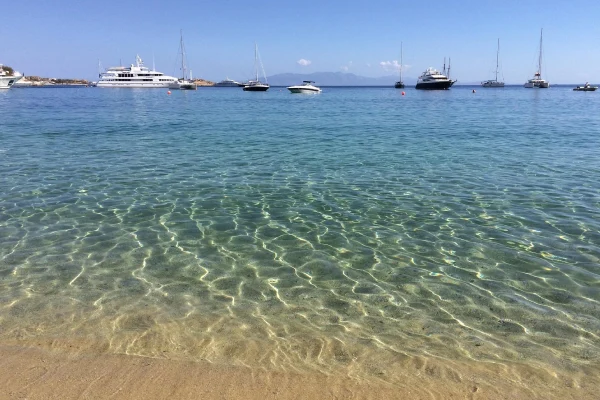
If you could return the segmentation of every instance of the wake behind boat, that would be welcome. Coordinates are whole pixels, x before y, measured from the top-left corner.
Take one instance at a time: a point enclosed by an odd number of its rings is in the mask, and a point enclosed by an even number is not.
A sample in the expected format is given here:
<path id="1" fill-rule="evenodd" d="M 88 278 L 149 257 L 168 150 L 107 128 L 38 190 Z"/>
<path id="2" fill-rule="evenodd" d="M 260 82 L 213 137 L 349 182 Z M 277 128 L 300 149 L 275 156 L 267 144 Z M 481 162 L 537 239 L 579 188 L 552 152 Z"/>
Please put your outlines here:
<path id="1" fill-rule="evenodd" d="M 108 68 L 105 72 L 99 74 L 99 79 L 96 86 L 100 88 L 168 88 L 170 84 L 177 82 L 177 78 L 165 75 L 161 72 L 145 67 L 143 61 L 138 54 L 136 57 L 136 65 L 132 64 L 128 67 L 121 66 Z"/>
<path id="2" fill-rule="evenodd" d="M 316 82 L 312 81 L 303 81 L 302 85 L 291 86 L 287 88 L 291 93 L 318 93 L 322 92 L 320 88 L 313 85 Z"/>

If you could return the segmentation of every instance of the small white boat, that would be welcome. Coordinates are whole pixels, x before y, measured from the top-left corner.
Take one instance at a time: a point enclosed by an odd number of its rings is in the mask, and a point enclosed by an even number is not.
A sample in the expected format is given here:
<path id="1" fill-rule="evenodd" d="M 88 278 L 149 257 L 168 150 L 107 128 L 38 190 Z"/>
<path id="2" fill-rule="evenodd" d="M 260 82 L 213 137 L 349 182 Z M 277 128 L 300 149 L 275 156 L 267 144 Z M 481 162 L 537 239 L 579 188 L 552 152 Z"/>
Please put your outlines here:
<path id="1" fill-rule="evenodd" d="M 322 91 L 320 88 L 313 85 L 316 82 L 312 81 L 303 81 L 302 85 L 291 86 L 287 88 L 292 93 L 319 93 Z"/>
<path id="2" fill-rule="evenodd" d="M 9 89 L 18 81 L 22 78 L 22 75 L 18 75 L 10 73 L 10 75 L 8 71 L 11 71 L 8 69 L 5 70 L 3 65 L 1 63 L 0 66 L 0 89 Z"/>

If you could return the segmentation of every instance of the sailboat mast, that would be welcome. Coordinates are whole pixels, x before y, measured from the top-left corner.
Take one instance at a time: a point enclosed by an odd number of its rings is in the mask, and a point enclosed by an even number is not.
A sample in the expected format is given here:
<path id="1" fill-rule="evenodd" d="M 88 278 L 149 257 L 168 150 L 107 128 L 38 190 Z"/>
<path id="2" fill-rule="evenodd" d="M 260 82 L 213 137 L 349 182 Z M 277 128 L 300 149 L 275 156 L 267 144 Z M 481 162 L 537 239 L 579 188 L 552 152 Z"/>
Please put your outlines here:
<path id="1" fill-rule="evenodd" d="M 444 57 L 443 72 L 444 75 L 446 75 L 446 58 Z"/>
<path id="2" fill-rule="evenodd" d="M 185 80 L 185 61 L 184 59 L 185 55 L 183 41 L 182 30 L 180 30 L 180 43 L 182 58 L 182 79 Z"/>
<path id="3" fill-rule="evenodd" d="M 499 39 L 498 37 L 497 54 L 497 59 L 495 75 L 495 81 L 497 82 L 498 71 L 499 57 Z"/>
<path id="4" fill-rule="evenodd" d="M 450 79 L 450 72 L 451 58 L 449 58 L 448 61 L 448 67 L 447 74 L 447 78 Z"/>
<path id="5" fill-rule="evenodd" d="M 538 65 L 538 73 L 540 74 L 539 78 L 541 79 L 542 65 L 542 42 L 543 32 L 543 28 L 541 29 L 540 40 L 540 47 Z"/>
<path id="6" fill-rule="evenodd" d="M 400 82 L 402 82 L 402 76 L 403 60 L 403 44 L 401 41 L 401 53 L 400 70 Z"/>
<path id="7" fill-rule="evenodd" d="M 255 81 L 259 82 L 258 81 L 258 53 L 257 44 L 255 41 Z"/>

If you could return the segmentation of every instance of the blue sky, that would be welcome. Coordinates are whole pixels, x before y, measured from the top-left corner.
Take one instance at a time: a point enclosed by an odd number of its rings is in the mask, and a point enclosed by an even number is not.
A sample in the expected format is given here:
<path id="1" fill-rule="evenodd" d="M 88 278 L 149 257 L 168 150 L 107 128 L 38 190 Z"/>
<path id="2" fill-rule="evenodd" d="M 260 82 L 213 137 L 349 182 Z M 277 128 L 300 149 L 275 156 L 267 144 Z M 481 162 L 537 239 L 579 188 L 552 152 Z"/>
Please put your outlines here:
<path id="1" fill-rule="evenodd" d="M 600 24 L 593 22 L 600 13 L 600 1 L 513 0 L 497 1 L 354 1 L 244 1 L 240 0 L 196 1 L 183 0 L 175 2 L 126 0 L 121 2 L 45 0 L 11 2 L 14 13 L 0 24 L 0 62 L 12 66 L 30 76 L 96 78 L 99 58 L 104 67 L 133 63 L 137 53 L 151 66 L 153 57 L 157 69 L 167 74 L 179 74 L 176 62 L 180 29 L 183 30 L 190 66 L 194 76 L 214 80 L 226 78 L 245 79 L 251 76 L 254 58 L 254 41 L 258 43 L 261 56 L 267 75 L 288 72 L 346 71 L 371 77 L 397 74 L 392 62 L 399 60 L 400 42 L 404 43 L 405 76 L 416 77 L 430 65 L 441 69 L 444 57 L 451 57 L 453 77 L 464 83 L 492 78 L 495 66 L 496 40 L 500 37 L 502 73 L 506 83 L 524 83 L 536 70 L 540 28 L 544 28 L 544 77 L 554 83 L 600 82 L 597 71 L 600 66 Z"/>

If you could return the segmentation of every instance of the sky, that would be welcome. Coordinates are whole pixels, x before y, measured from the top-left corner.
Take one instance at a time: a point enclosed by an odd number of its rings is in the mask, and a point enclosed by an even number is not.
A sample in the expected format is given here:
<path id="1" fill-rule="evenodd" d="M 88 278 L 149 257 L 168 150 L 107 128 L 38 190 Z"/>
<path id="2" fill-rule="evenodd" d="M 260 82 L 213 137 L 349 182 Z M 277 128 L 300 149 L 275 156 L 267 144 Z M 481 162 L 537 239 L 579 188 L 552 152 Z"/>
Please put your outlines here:
<path id="1" fill-rule="evenodd" d="M 181 0 L 176 2 L 148 0 L 101 1 L 97 0 L 23 0 L 6 4 L 14 10 L 4 16 L 0 28 L 0 62 L 28 75 L 47 77 L 97 79 L 99 59 L 103 67 L 133 64 L 138 53 L 151 68 L 153 61 L 157 70 L 169 75 L 181 75 L 177 60 L 181 30 L 183 34 L 189 66 L 194 76 L 218 82 L 226 77 L 244 81 L 253 75 L 254 43 L 258 44 L 261 59 L 268 76 L 280 73 L 345 72 L 372 77 L 398 74 L 401 41 L 403 45 L 403 75 L 415 78 L 428 67 L 442 68 L 444 57 L 452 57 L 452 77 L 463 83 L 477 82 L 494 77 L 497 40 L 500 39 L 500 78 L 509 83 L 522 84 L 537 70 L 540 31 L 543 27 L 543 77 L 553 83 L 600 83 L 600 24 L 593 21 L 600 15 L 600 1 L 577 0 L 431 1 L 374 0 L 314 1 Z"/>

